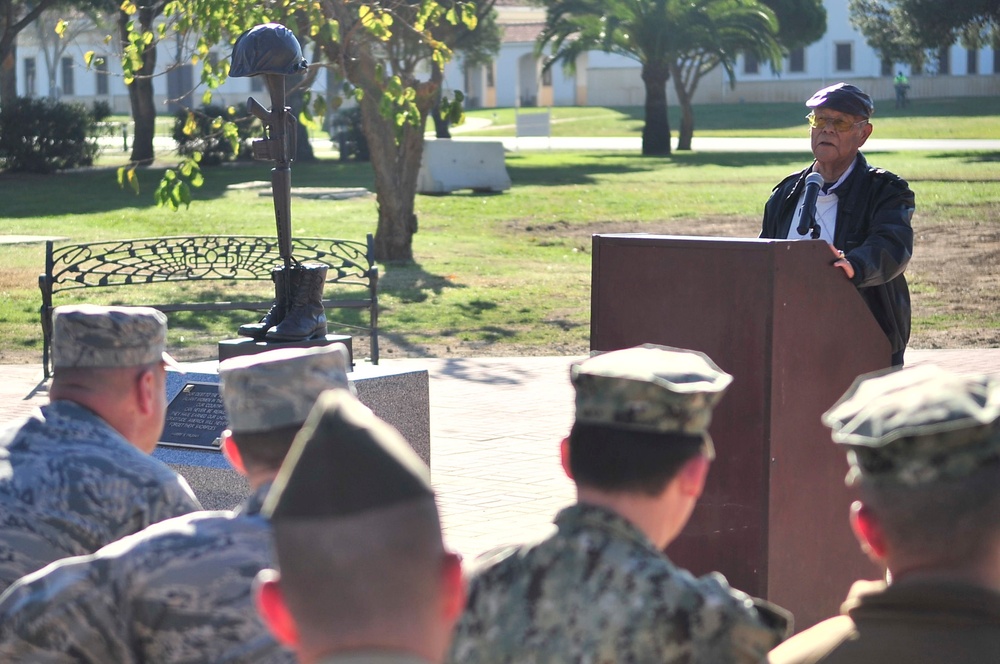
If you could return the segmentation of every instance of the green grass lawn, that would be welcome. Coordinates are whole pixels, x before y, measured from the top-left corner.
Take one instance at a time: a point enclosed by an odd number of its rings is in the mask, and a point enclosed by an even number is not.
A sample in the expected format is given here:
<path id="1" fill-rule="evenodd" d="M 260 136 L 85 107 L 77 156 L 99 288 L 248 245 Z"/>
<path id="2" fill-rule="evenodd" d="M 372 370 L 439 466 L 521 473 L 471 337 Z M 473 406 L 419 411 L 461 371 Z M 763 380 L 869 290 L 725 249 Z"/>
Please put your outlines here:
<path id="1" fill-rule="evenodd" d="M 404 349 L 427 342 L 484 345 L 502 341 L 529 352 L 531 348 L 577 353 L 588 346 L 591 233 L 612 230 L 695 233 L 722 220 L 739 222 L 751 236 L 773 184 L 806 163 L 803 153 L 678 153 L 666 158 L 644 158 L 634 153 L 540 151 L 508 153 L 505 163 L 514 185 L 508 192 L 493 195 L 459 192 L 445 196 L 417 196 L 420 229 L 414 238 L 415 265 L 382 265 L 380 322 L 386 338 Z M 83 170 L 47 176 L 0 175 L 0 234 L 59 236 L 71 241 L 195 234 L 275 234 L 272 200 L 252 190 L 227 188 L 230 184 L 269 179 L 269 164 L 259 162 L 206 169 L 206 185 L 193 191 L 192 207 L 175 212 L 153 206 L 152 193 L 163 169 L 140 170 L 141 195 L 117 188 L 113 168 Z M 1000 152 L 898 152 L 873 155 L 876 164 L 906 176 L 918 196 L 916 225 L 925 230 L 956 223 L 996 235 L 1000 221 Z M 40 361 L 37 276 L 43 269 L 43 244 L 0 245 L 0 361 Z M 293 234 L 358 239 L 375 231 L 377 212 L 374 197 L 341 201 L 292 199 Z M 172 317 L 171 347 L 186 359 L 211 357 L 217 339 L 229 337 L 248 314 Z M 739 135 L 785 131 L 804 138 L 803 108 L 789 104 L 787 111 L 798 118 L 784 129 L 776 118 L 779 105 L 735 105 L 724 108 L 706 107 L 702 119 L 706 131 L 725 131 L 726 114 L 743 122 Z M 293 165 L 293 186 L 374 186 L 370 165 L 322 159 Z M 999 100 L 979 98 L 974 105 L 962 104 L 950 118 L 932 114 L 920 119 L 923 138 L 950 136 L 948 126 L 962 125 L 966 135 L 992 136 Z M 635 126 L 635 109 L 553 109 L 592 134 Z M 915 329 L 968 324 L 964 314 L 915 313 Z M 147 292 L 151 302 L 172 296 L 154 287 L 127 290 L 106 300 L 135 303 L 134 297 Z M 914 291 L 935 297 L 934 281 L 914 271 Z M 919 119 L 912 115 L 894 119 L 902 125 Z M 935 113 L 946 113 L 949 104 L 942 102 Z M 1000 326 L 995 316 L 980 324 Z"/>

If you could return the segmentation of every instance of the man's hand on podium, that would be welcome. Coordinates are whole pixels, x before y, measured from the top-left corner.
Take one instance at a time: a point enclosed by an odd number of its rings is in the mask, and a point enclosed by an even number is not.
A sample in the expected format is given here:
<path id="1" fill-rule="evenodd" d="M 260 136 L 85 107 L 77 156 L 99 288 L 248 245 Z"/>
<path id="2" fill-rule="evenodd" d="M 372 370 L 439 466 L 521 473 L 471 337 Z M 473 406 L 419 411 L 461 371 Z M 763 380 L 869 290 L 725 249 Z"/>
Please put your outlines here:
<path id="1" fill-rule="evenodd" d="M 843 251 L 838 249 L 833 245 L 828 243 L 829 247 L 837 259 L 832 265 L 841 269 L 846 273 L 847 278 L 851 279 L 855 276 L 855 271 L 851 263 L 846 259 Z"/>

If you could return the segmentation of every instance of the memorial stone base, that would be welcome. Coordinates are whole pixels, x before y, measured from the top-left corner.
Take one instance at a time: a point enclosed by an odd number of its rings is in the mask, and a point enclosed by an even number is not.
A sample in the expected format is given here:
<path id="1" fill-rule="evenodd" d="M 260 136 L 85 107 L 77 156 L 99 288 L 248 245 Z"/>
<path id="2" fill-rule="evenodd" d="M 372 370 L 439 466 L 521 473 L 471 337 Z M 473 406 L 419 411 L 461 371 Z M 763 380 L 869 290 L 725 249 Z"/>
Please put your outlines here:
<path id="1" fill-rule="evenodd" d="M 218 352 L 219 362 L 234 357 L 259 353 L 280 348 L 305 348 L 329 345 L 333 343 L 343 343 L 347 348 L 349 355 L 349 366 L 353 367 L 353 358 L 352 337 L 348 335 L 335 335 L 329 334 L 318 338 L 299 341 L 282 341 L 256 340 L 249 337 L 239 337 L 232 339 L 221 340 L 218 345 Z"/>
<path id="2" fill-rule="evenodd" d="M 370 408 L 374 414 L 397 429 L 424 462 L 430 465 L 429 378 L 427 370 L 403 370 L 361 363 L 348 376 L 360 401 Z M 194 449 L 160 444 L 152 455 L 168 464 L 188 481 L 205 509 L 233 509 L 250 493 L 246 480 L 230 466 L 218 448 Z M 190 384 L 218 383 L 217 362 L 207 362 L 185 365 L 186 372 L 167 371 L 167 399 L 170 403 Z"/>

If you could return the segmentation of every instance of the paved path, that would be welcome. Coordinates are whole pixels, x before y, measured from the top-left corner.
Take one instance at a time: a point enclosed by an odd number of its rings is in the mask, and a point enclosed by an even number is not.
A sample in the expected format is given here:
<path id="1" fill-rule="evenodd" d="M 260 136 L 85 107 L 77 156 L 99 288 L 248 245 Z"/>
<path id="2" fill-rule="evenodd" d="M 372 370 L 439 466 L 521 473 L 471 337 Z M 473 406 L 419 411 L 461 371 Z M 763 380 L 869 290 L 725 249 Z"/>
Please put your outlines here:
<path id="1" fill-rule="evenodd" d="M 571 426 L 573 393 L 568 377 L 572 357 L 534 357 L 526 358 L 456 358 L 387 360 L 383 364 L 404 369 L 427 369 L 430 377 L 432 476 L 438 495 L 448 542 L 467 558 L 499 544 L 521 541 L 546 531 L 556 511 L 574 500 L 573 486 L 564 476 L 558 460 L 558 443 Z M 40 365 L 8 365 L 1 368 L 6 379 L 0 383 L 0 423 L 19 417 L 48 399 Z M 983 371 L 1000 374 L 1000 349 L 914 351 L 907 352 L 908 364 L 932 362 L 960 372 Z"/>

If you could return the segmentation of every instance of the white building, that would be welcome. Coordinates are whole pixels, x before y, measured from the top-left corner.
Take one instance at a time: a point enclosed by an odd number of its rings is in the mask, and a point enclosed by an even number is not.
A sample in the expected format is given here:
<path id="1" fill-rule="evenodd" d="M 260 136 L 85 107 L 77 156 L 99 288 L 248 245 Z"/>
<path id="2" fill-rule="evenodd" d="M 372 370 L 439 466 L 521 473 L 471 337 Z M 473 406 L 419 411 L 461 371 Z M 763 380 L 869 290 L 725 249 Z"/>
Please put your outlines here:
<path id="1" fill-rule="evenodd" d="M 847 3 L 842 0 L 825 0 L 828 32 L 818 41 L 787 56 L 781 72 L 773 72 L 768 65 L 740 57 L 735 86 L 731 88 L 720 67 L 704 78 L 696 91 L 694 103 L 801 101 L 824 85 L 847 79 L 869 92 L 876 99 L 894 98 L 892 79 L 900 69 L 910 76 L 911 97 L 987 96 L 1000 95 L 1000 49 L 969 51 L 957 45 L 943 51 L 940 66 L 917 73 L 907 66 L 883 62 L 849 23 Z M 502 50 L 491 67 L 463 68 L 460 58 L 446 69 L 447 85 L 468 91 L 471 107 L 558 105 L 632 106 L 644 104 L 645 92 L 638 63 L 626 57 L 592 51 L 578 61 L 574 77 L 564 74 L 561 65 L 554 68 L 551 77 L 541 75 L 541 61 L 534 56 L 534 44 L 544 25 L 545 9 L 526 5 L 523 0 L 498 0 L 497 6 L 504 32 Z M 668 83 L 668 100 L 675 102 L 672 83 Z"/>
<path id="2" fill-rule="evenodd" d="M 893 99 L 892 79 L 898 69 L 910 74 L 911 97 L 988 96 L 1000 95 L 1000 49 L 967 51 L 956 44 L 943 52 L 939 65 L 925 72 L 912 72 L 909 67 L 882 62 L 850 24 L 844 0 L 825 0 L 828 28 L 822 39 L 789 55 L 780 74 L 750 59 L 739 58 L 735 88 L 731 88 L 719 68 L 702 80 L 694 98 L 696 103 L 722 102 L 801 101 L 826 84 L 842 80 L 854 82 L 877 99 Z M 543 73 L 543 59 L 535 56 L 535 40 L 543 28 L 545 9 L 525 4 L 525 0 L 498 0 L 497 7 L 505 34 L 500 52 L 491 66 L 465 67 L 460 56 L 446 66 L 445 88 L 465 91 L 468 107 L 556 106 L 573 105 L 632 106 L 644 104 L 645 94 L 638 63 L 628 58 L 592 51 L 578 59 L 575 75 L 568 74 L 558 65 Z M 86 29 L 69 41 L 54 40 L 55 17 L 50 15 L 49 24 L 39 23 L 20 34 L 17 53 L 17 89 L 20 96 L 51 96 L 88 103 L 104 99 L 116 113 L 129 113 L 128 95 L 117 58 L 103 42 L 108 29 Z M 190 91 L 197 80 L 199 67 L 184 63 L 181 46 L 163 42 L 158 49 L 158 69 L 163 75 L 154 79 L 155 99 L 165 114 L 192 102 Z M 228 105 L 244 102 L 251 95 L 266 105 L 270 104 L 260 78 L 230 79 L 213 94 L 213 103 Z M 340 87 L 327 69 L 318 76 L 313 88 L 318 92 Z M 87 69 L 83 53 L 93 50 L 103 62 Z M 208 56 L 216 60 L 229 56 L 228 47 L 221 47 Z M 668 100 L 675 102 L 672 83 L 668 83 Z M 193 102 L 200 105 L 200 90 Z"/>

